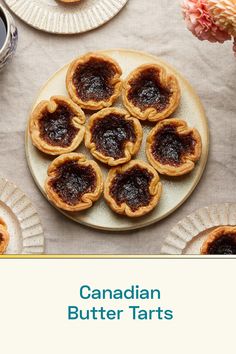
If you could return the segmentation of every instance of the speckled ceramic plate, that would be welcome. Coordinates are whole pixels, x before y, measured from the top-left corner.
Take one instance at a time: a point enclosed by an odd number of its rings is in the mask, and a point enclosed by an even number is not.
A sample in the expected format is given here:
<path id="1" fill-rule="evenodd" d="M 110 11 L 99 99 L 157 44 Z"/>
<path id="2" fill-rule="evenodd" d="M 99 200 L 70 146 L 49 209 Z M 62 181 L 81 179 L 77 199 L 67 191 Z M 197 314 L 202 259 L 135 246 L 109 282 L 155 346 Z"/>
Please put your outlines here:
<path id="1" fill-rule="evenodd" d="M 6 254 L 42 254 L 44 251 L 44 238 L 42 226 L 38 215 L 33 205 L 26 195 L 15 185 L 4 178 L 0 178 L 0 218 L 3 219 L 7 226 L 10 237 L 10 239 Z"/>
<path id="2" fill-rule="evenodd" d="M 203 108 L 199 99 L 188 82 L 180 74 L 167 64 L 153 56 L 140 52 L 125 50 L 111 50 L 102 52 L 110 56 L 117 60 L 123 69 L 123 76 L 124 78 L 135 68 L 144 63 L 160 63 L 165 66 L 168 71 L 173 73 L 178 77 L 182 92 L 182 97 L 180 106 L 173 116 L 185 119 L 189 125 L 198 129 L 202 137 L 203 149 L 201 159 L 192 173 L 184 177 L 172 178 L 160 177 L 164 186 L 161 201 L 154 211 L 140 218 L 131 219 L 124 216 L 120 216 L 111 211 L 110 209 L 102 198 L 89 210 L 77 213 L 62 212 L 67 216 L 77 222 L 96 228 L 107 230 L 117 231 L 140 228 L 150 224 L 154 223 L 167 216 L 178 208 L 191 194 L 199 181 L 201 177 L 207 160 L 209 141 L 207 120 Z M 28 130 L 26 131 L 26 152 L 29 166 L 36 183 L 45 196 L 44 183 L 47 173 L 47 168 L 51 160 L 51 158 L 41 153 L 32 145 Z M 68 64 L 51 77 L 44 87 L 40 91 L 34 105 L 38 104 L 41 100 L 48 99 L 53 95 L 67 95 L 65 84 L 65 80 Z M 151 128 L 151 125 L 143 124 L 144 135 L 142 147 L 137 157 L 146 161 L 145 148 L 146 137 Z M 77 150 L 83 153 L 91 159 L 92 155 L 82 146 Z M 100 165 L 106 177 L 107 169 Z M 122 106 L 121 100 L 117 102 L 117 106 Z"/>
<path id="3" fill-rule="evenodd" d="M 236 204 L 229 204 L 225 203 L 227 204 L 214 205 L 200 209 L 188 216 L 182 220 L 172 229 L 170 233 L 167 237 L 163 245 L 161 253 L 163 254 L 194 255 L 200 254 L 200 249 L 203 243 L 207 237 L 210 231 L 217 227 L 226 225 L 235 226 L 236 224 Z"/>
<path id="4" fill-rule="evenodd" d="M 72 34 L 85 32 L 96 28 L 104 24 L 113 18 L 124 6 L 128 0 L 81 0 L 81 2 L 77 4 L 64 4 L 59 1 L 53 0 L 5 0 L 5 2 L 13 12 L 25 22 L 30 25 L 40 30 L 57 34 Z"/>

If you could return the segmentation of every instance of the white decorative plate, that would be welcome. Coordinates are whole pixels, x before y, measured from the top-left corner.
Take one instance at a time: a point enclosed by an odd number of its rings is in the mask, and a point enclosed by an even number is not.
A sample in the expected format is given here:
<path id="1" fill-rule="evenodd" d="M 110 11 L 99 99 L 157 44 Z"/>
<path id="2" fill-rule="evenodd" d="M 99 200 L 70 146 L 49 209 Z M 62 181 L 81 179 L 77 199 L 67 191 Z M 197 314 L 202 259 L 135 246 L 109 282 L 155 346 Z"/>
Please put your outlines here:
<path id="1" fill-rule="evenodd" d="M 128 0 L 81 0 L 81 2 L 77 4 L 64 4 L 59 1 L 53 0 L 5 0 L 5 2 L 15 14 L 28 24 L 40 30 L 57 34 L 72 34 L 85 32 L 96 28 L 111 20 L 124 6 Z"/>
<path id="2" fill-rule="evenodd" d="M 161 177 L 163 185 L 163 192 L 160 203 L 154 211 L 140 218 L 129 218 L 124 216 L 120 216 L 111 211 L 110 209 L 102 198 L 89 210 L 77 213 L 62 212 L 68 217 L 75 221 L 91 227 L 107 230 L 118 231 L 140 228 L 158 221 L 167 216 L 179 207 L 191 194 L 201 178 L 207 160 L 209 141 L 207 120 L 200 101 L 198 97 L 190 85 L 182 76 L 171 67 L 156 57 L 145 53 L 128 50 L 110 50 L 101 52 L 110 56 L 118 61 L 122 68 L 123 72 L 123 77 L 125 77 L 135 68 L 142 64 L 149 63 L 159 63 L 165 66 L 168 71 L 175 74 L 179 81 L 182 92 L 181 104 L 173 116 L 185 119 L 189 125 L 198 129 L 202 137 L 203 149 L 201 159 L 192 173 L 183 177 L 173 178 Z M 41 153 L 33 146 L 27 128 L 26 135 L 26 154 L 31 172 L 38 186 L 45 196 L 44 183 L 47 173 L 47 168 L 51 161 L 51 158 Z M 38 104 L 41 100 L 48 99 L 54 95 L 67 95 L 65 84 L 65 80 L 68 64 L 52 76 L 39 93 L 34 105 Z M 142 124 L 144 133 L 143 143 L 137 157 L 146 161 L 145 148 L 146 137 L 151 128 L 150 124 Z M 80 146 L 78 151 L 83 153 L 91 159 L 92 157 L 84 146 Z M 105 178 L 108 169 L 100 164 Z M 117 106 L 122 106 L 121 98 L 117 103 Z"/>
<path id="3" fill-rule="evenodd" d="M 216 227 L 229 225 L 234 227 L 236 224 L 236 204 L 228 204 L 224 204 L 214 205 L 197 210 L 197 211 L 181 220 L 171 231 L 167 237 L 163 245 L 161 252 L 162 254 L 183 255 L 195 255 L 200 254 L 200 249 L 202 245 L 211 230 L 212 231 Z"/>
<path id="4" fill-rule="evenodd" d="M 42 226 L 38 215 L 34 207 L 26 195 L 16 186 L 3 178 L 0 178 L 0 218 L 3 219 L 7 226 L 10 237 L 10 241 L 7 249 L 6 254 L 42 254 L 44 251 L 44 238 Z"/>

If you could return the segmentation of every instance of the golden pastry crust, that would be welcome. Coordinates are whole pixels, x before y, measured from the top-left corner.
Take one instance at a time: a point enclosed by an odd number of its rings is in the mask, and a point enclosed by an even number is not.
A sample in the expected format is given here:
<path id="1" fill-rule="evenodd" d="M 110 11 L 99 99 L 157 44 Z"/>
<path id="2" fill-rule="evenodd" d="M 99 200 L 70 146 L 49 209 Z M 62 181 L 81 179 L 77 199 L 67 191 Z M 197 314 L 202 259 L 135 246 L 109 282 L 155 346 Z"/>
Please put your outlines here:
<path id="1" fill-rule="evenodd" d="M 96 200 L 98 200 L 103 190 L 103 179 L 101 171 L 97 163 L 91 160 L 87 160 L 83 154 L 71 153 L 57 157 L 48 167 L 48 176 L 45 182 L 45 189 L 48 199 L 54 203 L 58 208 L 72 212 L 84 210 L 90 208 Z M 75 201 L 71 202 L 69 199 L 77 192 L 77 188 L 80 188 L 82 178 L 85 178 L 86 188 Z M 63 177 L 63 168 L 67 168 L 68 166 L 73 166 L 68 168 L 77 169 L 81 169 L 84 171 L 88 171 L 88 175 L 85 177 L 75 170 L 71 172 L 66 171 L 65 177 Z M 62 186 L 60 190 L 56 190 L 55 185 L 59 181 L 60 186 Z M 75 179 L 76 174 L 81 179 L 77 181 Z M 63 194 L 66 198 L 62 198 Z M 60 177 L 62 180 L 58 181 Z M 69 182 L 71 177 L 71 183 Z"/>
<path id="2" fill-rule="evenodd" d="M 7 227 L 4 221 L 0 217 L 0 254 L 4 254 L 8 246 L 10 237 L 9 238 L 9 234 L 7 230 Z"/>
<path id="3" fill-rule="evenodd" d="M 108 107 L 110 107 L 121 94 L 122 83 L 120 78 L 122 74 L 122 71 L 118 63 L 113 59 L 107 56 L 97 53 L 89 53 L 74 60 L 70 65 L 67 73 L 66 82 L 67 91 L 74 102 L 80 105 L 82 108 L 90 110 L 99 110 Z M 83 85 L 83 89 L 89 97 L 85 99 L 79 94 L 74 82 L 74 78 L 78 70 L 90 65 L 91 65 L 91 69 L 89 73 L 91 76 L 91 71 L 96 65 L 98 62 L 98 67 L 96 70 L 99 71 L 99 68 L 110 68 L 105 70 L 106 76 L 109 69 L 111 72 L 106 79 L 103 75 L 102 78 L 102 85 L 109 87 L 111 92 L 104 98 L 101 97 L 97 99 L 92 98 L 95 94 L 95 92 L 91 93 L 87 92 L 93 88 L 99 91 L 101 83 L 98 71 L 98 83 L 94 82 L 97 80 L 92 80 L 91 84 L 88 84 L 88 80 L 86 80 L 86 85 Z M 107 79 L 108 83 L 103 84 L 106 80 Z M 88 87 L 84 87 L 87 85 Z"/>
<path id="4" fill-rule="evenodd" d="M 209 253 L 209 251 L 212 245 L 218 240 L 222 237 L 228 235 L 232 235 L 232 237 L 234 238 L 235 246 L 236 249 L 236 226 L 222 226 L 217 228 L 211 232 L 210 233 L 205 241 L 202 246 L 200 252 L 202 255 L 213 254 L 215 253 Z"/>
<path id="5" fill-rule="evenodd" d="M 139 151 L 142 140 L 143 134 L 142 128 L 140 122 L 135 118 L 131 117 L 129 113 L 123 109 L 115 108 L 106 108 L 93 115 L 89 120 L 86 131 L 85 138 L 85 145 L 90 151 L 93 156 L 100 161 L 111 166 L 116 166 L 130 161 L 132 157 Z M 118 144 L 117 146 L 116 141 L 114 135 L 115 133 L 124 136 L 126 130 L 122 130 L 122 125 L 125 121 L 126 128 L 130 122 L 130 129 L 132 129 L 132 138 L 130 135 L 120 150 L 121 152 L 123 151 L 122 156 L 114 157 L 117 153 Z M 94 137 L 95 133 L 93 130 L 95 126 L 100 123 L 100 131 L 101 133 L 101 129 L 105 129 L 102 144 L 106 151 L 102 151 L 102 150 L 94 141 Z M 113 124 L 114 134 L 112 131 L 112 127 L 109 127 L 109 123 Z M 118 132 L 118 128 L 123 131 Z M 105 140 L 108 141 L 107 146 Z M 104 123 L 104 128 L 101 124 Z M 119 126 L 119 120 L 121 121 Z M 114 119 L 116 121 L 114 124 Z M 117 135 L 117 139 L 119 138 Z"/>
<path id="6" fill-rule="evenodd" d="M 156 64 L 143 64 L 132 72 L 130 74 L 124 82 L 123 87 L 123 101 L 125 106 L 131 114 L 141 120 L 148 120 L 152 122 L 156 122 L 165 119 L 173 113 L 179 105 L 181 93 L 180 87 L 177 79 L 173 74 L 169 74 L 163 66 Z M 130 98 L 132 93 L 138 95 L 139 104 Z M 160 104 L 161 91 L 163 95 L 162 97 L 164 101 Z M 142 87 L 143 87 L 142 92 L 138 92 Z M 164 92 L 166 96 L 165 100 Z"/>
<path id="7" fill-rule="evenodd" d="M 188 173 L 194 169 L 196 162 L 200 159 L 202 150 L 202 146 L 201 137 L 198 131 L 194 128 L 189 128 L 186 122 L 180 119 L 174 118 L 176 119 L 167 119 L 160 122 L 151 130 L 147 138 L 146 149 L 146 154 L 149 161 L 152 166 L 161 174 L 171 176 L 180 176 Z M 186 147 L 184 152 L 177 150 L 176 145 L 178 145 L 178 140 L 177 140 L 177 144 L 171 145 L 171 142 L 169 142 L 169 152 L 168 147 L 165 143 L 163 154 L 165 154 L 165 160 L 169 155 L 169 160 L 163 161 L 159 158 L 159 160 L 155 155 L 153 151 L 156 141 L 156 135 L 161 133 L 165 134 L 165 129 L 170 130 L 174 129 L 173 134 L 177 136 L 177 139 L 184 139 L 190 139 Z M 176 159 L 176 155 L 180 156 L 180 160 L 177 162 L 171 158 L 171 153 Z M 158 147 L 161 147 L 160 143 Z"/>
<path id="8" fill-rule="evenodd" d="M 70 99 L 63 96 L 52 96 L 49 101 L 41 101 L 34 110 L 31 115 L 29 125 L 29 129 L 33 144 L 41 151 L 47 154 L 54 155 L 58 155 L 71 152 L 75 150 L 80 144 L 83 140 L 85 132 L 85 128 L 83 125 L 86 119 L 83 111 Z M 42 133 L 42 129 L 43 120 L 46 114 L 53 114 L 62 107 L 72 113 L 70 118 L 66 118 L 63 124 L 69 119 L 70 125 L 69 129 L 71 129 L 74 131 L 73 138 L 69 140 L 69 143 L 65 144 L 63 142 L 63 137 L 69 136 L 70 133 L 67 129 L 67 134 L 61 135 L 61 139 L 56 140 L 50 142 L 50 137 L 48 137 L 46 132 L 44 132 L 44 137 Z M 56 130 L 61 128 L 59 124 L 51 127 L 49 134 L 56 134 Z M 59 118 L 60 120 L 60 113 Z"/>
<path id="9" fill-rule="evenodd" d="M 124 165 L 117 167 L 112 168 L 109 172 L 105 183 L 104 192 L 104 197 L 111 209 L 118 214 L 125 215 L 129 217 L 139 217 L 144 215 L 148 213 L 154 209 L 158 203 L 160 199 L 162 190 L 162 185 L 159 178 L 158 173 L 151 166 L 144 162 L 140 160 L 133 160 L 128 163 Z M 121 176 L 121 179 L 126 173 L 131 174 L 130 181 L 135 179 L 135 174 L 140 173 L 140 171 L 148 176 L 150 180 L 147 182 L 148 186 L 147 190 L 148 194 L 145 195 L 146 191 L 139 184 L 141 180 L 137 181 L 138 189 L 142 189 L 142 193 L 139 193 L 137 189 L 134 191 L 136 198 L 141 196 L 145 198 L 148 197 L 143 204 L 140 198 L 139 204 L 136 208 L 132 208 L 131 204 L 127 204 L 127 199 L 122 201 L 119 204 L 113 195 L 111 191 L 113 187 L 117 177 Z M 123 190 L 119 189 L 119 198 Z M 130 190 L 129 186 L 127 186 L 126 190 Z M 134 178 L 132 177 L 132 173 L 134 174 Z"/>

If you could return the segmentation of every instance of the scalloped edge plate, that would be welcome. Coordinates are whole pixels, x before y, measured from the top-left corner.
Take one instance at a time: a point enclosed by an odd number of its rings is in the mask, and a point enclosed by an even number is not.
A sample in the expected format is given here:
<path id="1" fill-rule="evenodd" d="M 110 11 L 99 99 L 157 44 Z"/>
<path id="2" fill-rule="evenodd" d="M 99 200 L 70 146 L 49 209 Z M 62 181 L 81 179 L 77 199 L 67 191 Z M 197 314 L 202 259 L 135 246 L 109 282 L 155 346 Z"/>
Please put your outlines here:
<path id="1" fill-rule="evenodd" d="M 200 250 L 201 246 L 210 232 L 216 227 L 229 225 L 233 226 L 236 225 L 236 204 L 224 203 L 226 204 L 216 204 L 199 209 L 183 219 L 174 226 L 165 240 L 161 250 L 161 254 L 178 255 L 191 255 L 200 254 Z"/>
<path id="2" fill-rule="evenodd" d="M 9 244 L 5 254 L 44 254 L 44 237 L 42 225 L 38 215 L 34 207 L 28 197 L 17 186 L 6 179 L 0 177 L 0 217 L 6 222 L 10 236 Z"/>
<path id="3" fill-rule="evenodd" d="M 53 0 L 48 0 L 48 3 L 41 0 L 4 0 L 5 2 L 12 12 L 29 25 L 39 30 L 56 34 L 73 34 L 86 32 L 103 25 L 117 15 L 129 0 L 99 0 L 95 1 L 89 0 L 81 0 L 81 3 L 77 4 L 63 4 Z"/>

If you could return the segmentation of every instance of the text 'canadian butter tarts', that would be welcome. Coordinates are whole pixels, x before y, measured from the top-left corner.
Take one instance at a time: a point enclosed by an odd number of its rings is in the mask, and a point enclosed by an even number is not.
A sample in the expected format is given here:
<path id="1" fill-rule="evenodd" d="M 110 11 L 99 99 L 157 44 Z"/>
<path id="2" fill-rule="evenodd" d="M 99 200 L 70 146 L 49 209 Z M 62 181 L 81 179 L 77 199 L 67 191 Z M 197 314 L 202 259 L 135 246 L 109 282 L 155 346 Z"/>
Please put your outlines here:
<path id="1" fill-rule="evenodd" d="M 178 176 L 186 174 L 193 170 L 197 161 L 198 161 L 201 155 L 202 147 L 200 134 L 195 128 L 189 128 L 185 121 L 178 119 L 167 119 L 160 122 L 152 129 L 147 138 L 146 151 L 147 157 L 152 166 L 161 174 L 172 176 Z"/>
<path id="2" fill-rule="evenodd" d="M 236 253 L 236 226 L 223 226 L 217 228 L 211 232 L 208 236 L 206 240 L 203 244 L 201 248 L 201 254 L 206 255 L 212 255 L 216 254 L 221 255 L 235 255 Z"/>
<path id="3" fill-rule="evenodd" d="M 85 132 L 85 128 L 83 125 L 85 122 L 85 116 L 83 112 L 72 100 L 62 96 L 54 96 L 48 101 L 41 101 L 34 110 L 31 115 L 29 127 L 33 144 L 40 150 L 45 153 L 52 155 L 58 155 L 70 152 L 76 149 L 83 140 Z"/>
<path id="4" fill-rule="evenodd" d="M 95 158 L 111 166 L 114 166 L 125 163 L 131 160 L 132 156 L 138 152 L 141 144 L 143 134 L 140 122 L 135 118 L 131 117 L 127 111 L 117 108 L 107 108 L 93 115 L 90 119 L 86 130 L 85 141 L 86 146 Z"/>
<path id="5" fill-rule="evenodd" d="M 118 63 L 113 59 L 107 56 L 97 53 L 89 53 L 73 61 L 69 67 L 67 74 L 66 81 L 67 91 L 74 102 L 84 109 L 93 110 L 99 110 L 103 108 L 110 107 L 116 100 L 120 94 L 122 85 L 120 77 L 121 77 L 122 71 Z"/>
<path id="6" fill-rule="evenodd" d="M 146 214 L 155 208 L 159 201 L 161 196 L 162 186 L 157 172 L 148 164 L 140 160 L 133 160 L 126 164 L 113 168 L 109 172 L 105 183 L 104 192 L 104 197 L 108 204 L 114 212 L 131 217 L 138 217 Z"/>
<path id="7" fill-rule="evenodd" d="M 179 104 L 181 93 L 177 78 L 172 74 L 168 73 L 165 67 L 157 64 L 146 64 L 139 67 L 132 72 L 125 81 L 123 85 L 123 101 L 125 106 L 131 114 L 141 120 L 147 120 L 154 122 L 161 120 L 168 117 L 175 111 Z"/>
<path id="8" fill-rule="evenodd" d="M 9 234 L 7 230 L 7 226 L 5 222 L 0 218 L 0 254 L 6 253 L 5 252 L 8 246 L 10 237 L 9 238 Z"/>
<path id="9" fill-rule="evenodd" d="M 103 183 L 102 174 L 100 169 L 96 162 L 86 159 L 84 155 L 76 153 L 72 153 L 58 156 L 50 165 L 48 169 L 48 177 L 45 183 L 45 190 L 48 198 L 58 207 L 64 210 L 71 211 L 81 211 L 90 208 L 96 200 L 98 200 L 103 190 Z"/>

